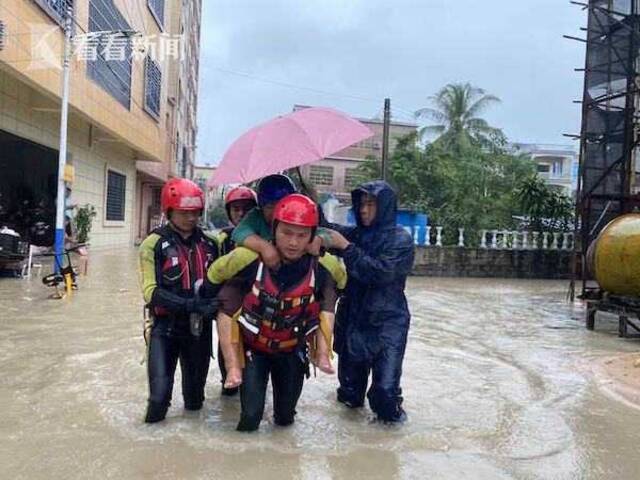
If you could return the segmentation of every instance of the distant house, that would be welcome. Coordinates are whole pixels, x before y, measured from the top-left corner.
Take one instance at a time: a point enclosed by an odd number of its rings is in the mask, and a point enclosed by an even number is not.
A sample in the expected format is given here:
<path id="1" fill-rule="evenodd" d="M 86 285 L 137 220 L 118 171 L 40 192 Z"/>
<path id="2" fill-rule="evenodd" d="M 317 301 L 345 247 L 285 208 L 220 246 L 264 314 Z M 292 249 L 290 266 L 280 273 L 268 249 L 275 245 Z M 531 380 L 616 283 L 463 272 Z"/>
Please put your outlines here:
<path id="1" fill-rule="evenodd" d="M 520 153 L 528 154 L 535 163 L 538 174 L 549 185 L 561 190 L 561 191 L 570 196 L 575 195 L 577 189 L 578 169 L 578 154 L 573 146 L 546 144 L 517 143 L 512 145 L 515 152 Z"/>
<path id="2" fill-rule="evenodd" d="M 382 119 L 371 119 L 357 118 L 376 134 L 370 138 L 349 147 L 329 157 L 314 163 L 301 167 L 301 171 L 305 180 L 313 184 L 319 193 L 331 193 L 342 201 L 350 202 L 350 191 L 356 186 L 356 168 L 363 162 L 371 157 L 380 160 L 382 155 L 382 143 L 383 123 Z M 389 135 L 390 142 L 389 149 L 391 155 L 399 139 L 417 131 L 417 124 L 402 122 L 391 119 Z M 310 107 L 296 104 L 293 109 L 295 111 Z"/>
<path id="3" fill-rule="evenodd" d="M 195 165 L 193 169 L 193 181 L 201 187 L 205 193 L 206 197 L 206 203 L 209 208 L 213 207 L 219 204 L 223 201 L 224 189 L 221 187 L 208 188 L 206 185 L 207 181 L 211 178 L 217 167 L 207 164 L 205 165 Z"/>

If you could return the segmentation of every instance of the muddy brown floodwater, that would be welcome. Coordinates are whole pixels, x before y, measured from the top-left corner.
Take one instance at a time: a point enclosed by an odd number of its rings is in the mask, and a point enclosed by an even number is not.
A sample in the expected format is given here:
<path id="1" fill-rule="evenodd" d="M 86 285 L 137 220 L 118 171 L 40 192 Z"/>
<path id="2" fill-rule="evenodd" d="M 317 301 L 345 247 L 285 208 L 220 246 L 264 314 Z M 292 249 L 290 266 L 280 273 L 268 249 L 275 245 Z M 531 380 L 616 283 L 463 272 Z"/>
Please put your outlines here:
<path id="1" fill-rule="evenodd" d="M 583 329 L 583 305 L 565 302 L 567 282 L 421 278 L 411 278 L 407 287 L 413 318 L 402 382 L 410 422 L 396 429 L 373 423 L 370 410 L 348 411 L 335 402 L 336 378 L 324 376 L 308 380 L 299 405 L 297 423 L 287 430 L 272 426 L 269 404 L 259 433 L 242 435 L 233 431 L 240 411 L 238 399 L 219 398 L 219 372 L 211 368 L 204 411 L 196 414 L 184 413 L 177 380 L 172 408 L 165 424 L 149 426 L 141 423 L 147 394 L 141 322 L 142 302 L 138 287 L 135 250 L 131 249 L 120 258 L 113 253 L 92 252 L 89 277 L 80 279 L 80 291 L 70 300 L 48 300 L 48 290 L 37 280 L 0 279 L 0 468 L 2 478 L 48 479 L 93 478 L 349 479 L 429 478 L 436 479 L 640 479 L 640 411 L 603 393 L 588 367 L 591 361 L 613 353 L 638 351 L 639 342 L 617 339 L 615 323 L 599 322 L 596 333 Z"/>

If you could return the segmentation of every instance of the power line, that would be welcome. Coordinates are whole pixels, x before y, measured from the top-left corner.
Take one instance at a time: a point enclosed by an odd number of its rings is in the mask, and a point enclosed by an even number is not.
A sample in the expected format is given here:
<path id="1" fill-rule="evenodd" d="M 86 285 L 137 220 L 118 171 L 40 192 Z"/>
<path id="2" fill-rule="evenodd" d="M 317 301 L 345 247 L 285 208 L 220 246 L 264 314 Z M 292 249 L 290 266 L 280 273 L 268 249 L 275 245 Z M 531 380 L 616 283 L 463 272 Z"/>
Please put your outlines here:
<path id="1" fill-rule="evenodd" d="M 379 102 L 379 99 L 365 97 L 349 94 L 345 94 L 327 91 L 311 87 L 301 86 L 286 82 L 264 78 L 248 73 L 212 66 L 206 66 L 203 68 L 209 68 L 224 73 L 243 77 L 259 81 L 289 88 L 308 91 L 319 94 L 346 98 L 368 102 Z"/>
<path id="2" fill-rule="evenodd" d="M 368 97 L 345 93 L 328 91 L 312 87 L 297 85 L 292 83 L 270 79 L 245 72 L 238 71 L 215 66 L 209 66 L 205 65 L 202 67 L 206 69 L 208 68 L 223 73 L 247 78 L 265 83 L 273 84 L 283 87 L 312 92 L 317 94 L 360 101 L 378 104 L 381 102 L 379 98 Z M 394 107 L 395 109 L 413 117 L 414 112 L 400 107 Z"/>

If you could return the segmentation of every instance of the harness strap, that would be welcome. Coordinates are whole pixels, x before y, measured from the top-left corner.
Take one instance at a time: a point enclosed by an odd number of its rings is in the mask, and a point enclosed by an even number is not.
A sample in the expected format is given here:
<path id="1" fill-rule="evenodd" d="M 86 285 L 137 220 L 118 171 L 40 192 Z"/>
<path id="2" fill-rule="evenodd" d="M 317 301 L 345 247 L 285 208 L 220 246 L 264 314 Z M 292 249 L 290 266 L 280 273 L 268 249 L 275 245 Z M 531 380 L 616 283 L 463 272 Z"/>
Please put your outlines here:
<path id="1" fill-rule="evenodd" d="M 299 343 L 298 339 L 296 338 L 288 340 L 278 341 L 279 340 L 270 339 L 261 335 L 257 335 L 255 341 L 265 346 L 269 349 L 273 350 L 286 349 L 294 347 Z"/>
<path id="2" fill-rule="evenodd" d="M 273 331 L 277 331 L 279 329 L 273 328 L 279 325 L 277 321 L 262 320 L 256 319 L 257 321 L 253 322 L 248 318 L 244 315 L 238 315 L 237 322 L 239 323 L 253 334 L 257 334 L 260 329 L 260 325 L 269 329 Z M 291 323 L 291 325 L 284 328 L 294 328 L 296 325 L 296 318 Z M 312 328 L 304 332 L 306 336 L 307 335 L 316 328 Z M 298 322 L 298 326 L 304 326 L 307 322 Z"/>

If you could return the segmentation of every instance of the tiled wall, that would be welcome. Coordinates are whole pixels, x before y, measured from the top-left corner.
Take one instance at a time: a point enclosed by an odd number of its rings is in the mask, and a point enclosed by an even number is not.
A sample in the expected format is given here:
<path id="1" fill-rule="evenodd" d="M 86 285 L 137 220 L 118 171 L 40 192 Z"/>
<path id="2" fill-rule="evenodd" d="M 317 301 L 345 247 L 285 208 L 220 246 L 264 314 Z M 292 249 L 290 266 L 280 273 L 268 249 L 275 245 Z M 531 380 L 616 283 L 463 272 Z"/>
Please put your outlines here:
<path id="1" fill-rule="evenodd" d="M 123 139 L 140 152 L 141 159 L 156 160 L 164 159 L 166 155 L 166 134 L 163 121 L 156 121 L 143 110 L 144 80 L 144 60 L 133 61 L 131 91 L 132 99 L 130 109 L 126 109 L 86 75 L 86 63 L 74 56 L 70 63 L 70 105 L 91 118 L 112 136 Z M 0 68 L 4 68 L 25 81 L 38 85 L 41 91 L 46 91 L 48 95 L 59 97 L 61 89 L 61 69 L 52 67 L 50 62 L 56 63 L 62 57 L 64 36 L 61 31 L 36 3 L 29 0 L 0 0 L 0 18 L 6 26 L 5 48 L 0 51 Z M 147 35 L 155 35 L 160 32 L 148 11 L 145 0 L 116 0 L 116 5 L 133 27 Z M 77 33 L 81 34 L 88 29 L 89 1 L 76 1 L 76 20 L 79 25 Z M 163 89 L 161 119 L 165 118 L 166 85 Z M 167 82 L 164 74 L 163 83 Z"/>

